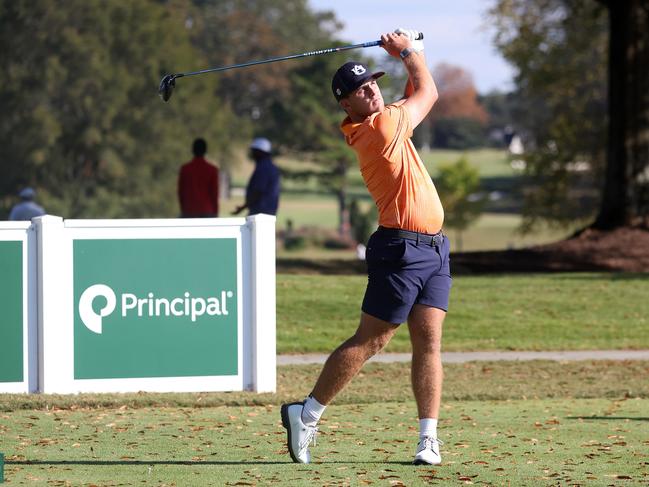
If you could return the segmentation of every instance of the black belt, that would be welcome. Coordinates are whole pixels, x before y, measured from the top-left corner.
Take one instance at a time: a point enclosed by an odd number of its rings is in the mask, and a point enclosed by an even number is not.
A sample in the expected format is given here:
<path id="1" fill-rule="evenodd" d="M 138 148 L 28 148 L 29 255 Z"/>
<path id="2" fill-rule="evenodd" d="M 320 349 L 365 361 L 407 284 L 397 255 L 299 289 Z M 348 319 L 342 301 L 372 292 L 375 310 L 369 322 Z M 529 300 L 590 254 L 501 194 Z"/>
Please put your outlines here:
<path id="1" fill-rule="evenodd" d="M 441 230 L 437 233 L 433 235 L 395 228 L 391 228 L 379 226 L 377 232 L 378 233 L 385 236 L 403 238 L 417 241 L 417 243 L 421 243 L 432 246 L 441 245 L 445 236 Z"/>

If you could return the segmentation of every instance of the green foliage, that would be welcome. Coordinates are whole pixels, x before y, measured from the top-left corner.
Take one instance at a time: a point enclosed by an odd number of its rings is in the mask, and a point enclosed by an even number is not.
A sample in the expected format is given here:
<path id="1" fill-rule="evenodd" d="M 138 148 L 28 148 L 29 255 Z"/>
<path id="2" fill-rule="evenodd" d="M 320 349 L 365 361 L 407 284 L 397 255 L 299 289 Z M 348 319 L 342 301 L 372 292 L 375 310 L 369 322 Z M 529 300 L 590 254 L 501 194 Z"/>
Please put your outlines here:
<path id="1" fill-rule="evenodd" d="M 0 90 L 3 121 L 0 127 L 0 143 L 3 147 L 1 194 L 12 194 L 24 183 L 36 186 L 47 211 L 67 217 L 115 217 L 172 216 L 176 215 L 175 180 L 179 163 L 189 158 L 191 140 L 199 135 L 214 141 L 218 132 L 227 130 L 230 117 L 227 110 L 220 110 L 211 93 L 217 78 L 204 77 L 182 85 L 171 103 L 163 104 L 156 95 L 156 88 L 162 74 L 181 66 L 188 59 L 201 59 L 189 43 L 182 24 L 163 7 L 153 2 L 106 2 L 98 0 L 72 0 L 63 4 L 49 0 L 6 2 L 0 13 L 3 50 L 1 56 L 6 78 Z"/>
<path id="2" fill-rule="evenodd" d="M 522 157 L 527 163 L 526 172 L 534 184 L 527 194 L 525 210 L 526 227 L 531 228 L 543 220 L 570 225 L 576 217 L 592 216 L 597 206 L 596 194 L 602 182 L 605 161 L 607 116 L 606 99 L 608 25 L 605 8 L 597 1 L 577 2 L 566 0 L 499 0 L 491 11 L 490 18 L 496 25 L 495 44 L 505 57 L 517 70 L 515 94 L 519 105 L 514 114 L 517 128 L 524 137 L 526 153 Z M 587 162 L 588 171 L 579 174 L 572 169 L 577 162 Z"/>
<path id="3" fill-rule="evenodd" d="M 432 128 L 433 136 L 433 146 L 437 148 L 445 149 L 464 150 L 486 146 L 486 141 L 484 124 L 475 119 L 458 117 L 451 118 L 441 118 L 435 121 Z"/>
<path id="4" fill-rule="evenodd" d="M 305 0 L 277 0 L 208 2 L 196 0 L 107 2 L 102 0 L 73 0 L 63 3 L 50 0 L 3 2 L 0 8 L 0 62 L 5 72 L 5 81 L 0 88 L 0 143 L 4 149 L 0 165 L 0 217 L 7 214 L 18 190 L 26 184 L 35 186 L 46 211 L 66 217 L 147 217 L 177 215 L 176 180 L 179 165 L 191 157 L 191 141 L 199 135 L 208 141 L 208 155 L 227 168 L 235 165 L 234 151 L 256 132 L 270 137 L 280 147 L 321 153 L 333 180 L 339 177 L 339 166 L 352 164 L 348 155 L 341 150 L 344 144 L 338 126 L 340 117 L 326 81 L 342 61 L 342 56 L 325 56 L 178 80 L 173 99 L 165 105 L 156 95 L 157 85 L 164 74 L 253 60 L 330 46 L 339 25 L 331 13 L 313 13 Z"/>
<path id="5" fill-rule="evenodd" d="M 458 250 L 462 250 L 461 238 L 462 232 L 468 228 L 470 224 L 476 220 L 482 212 L 484 204 L 481 198 L 476 196 L 480 185 L 480 177 L 479 172 L 476 168 L 469 164 L 467 158 L 464 156 L 452 164 L 444 164 L 439 167 L 435 183 L 444 206 L 445 218 L 444 226 L 457 230 L 457 237 Z"/>
<path id="6" fill-rule="evenodd" d="M 498 91 L 492 91 L 479 97 L 479 102 L 485 109 L 488 115 L 488 122 L 486 128 L 488 136 L 488 144 L 493 147 L 506 148 L 509 141 L 506 137 L 512 135 L 513 129 L 515 122 L 515 113 L 517 112 L 519 103 L 515 93 L 506 93 Z"/>
<path id="7" fill-rule="evenodd" d="M 349 216 L 352 233 L 352 237 L 359 243 L 366 244 L 371 234 L 375 230 L 378 217 L 378 212 L 376 205 L 372 204 L 367 211 L 363 211 L 357 198 L 353 198 L 349 206 Z"/>
<path id="8" fill-rule="evenodd" d="M 204 53 L 210 66 L 220 66 L 304 52 L 331 46 L 333 32 L 340 27 L 331 12 L 315 13 L 311 11 L 306 0 L 261 0 L 253 2 L 245 0 L 227 0 L 216 2 L 195 1 L 195 6 L 186 13 L 192 20 L 191 36 L 194 45 Z M 292 120 L 297 116 L 294 127 L 311 129 L 311 123 L 318 120 L 307 120 L 308 116 L 316 119 L 327 105 L 322 102 L 329 90 L 327 81 L 332 76 L 336 66 L 343 63 L 339 55 L 285 61 L 223 72 L 218 75 L 221 80 L 217 93 L 233 110 L 237 115 L 253 123 L 256 132 L 295 149 L 308 142 L 308 137 L 296 137 L 294 132 L 285 126 L 285 117 L 276 118 L 282 109 L 290 109 L 293 103 L 305 103 L 318 112 L 291 112 Z M 329 109 L 333 103 L 333 97 L 329 95 Z"/>

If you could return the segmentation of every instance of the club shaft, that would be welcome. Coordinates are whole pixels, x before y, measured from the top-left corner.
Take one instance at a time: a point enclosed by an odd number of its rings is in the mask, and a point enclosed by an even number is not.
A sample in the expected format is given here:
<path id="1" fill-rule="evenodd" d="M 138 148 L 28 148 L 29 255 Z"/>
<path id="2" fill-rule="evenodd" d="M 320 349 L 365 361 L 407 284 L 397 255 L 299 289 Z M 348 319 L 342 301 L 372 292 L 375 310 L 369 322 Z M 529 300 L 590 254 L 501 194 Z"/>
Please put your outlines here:
<path id="1" fill-rule="evenodd" d="M 176 78 L 198 75 L 207 73 L 216 72 L 239 68 L 288 60 L 333 53 L 346 50 L 371 47 L 378 46 L 382 44 L 381 40 L 367 42 L 344 46 L 330 48 L 291 55 L 276 57 L 264 60 L 252 61 L 244 63 L 220 67 L 206 69 L 198 71 L 184 73 L 180 73 L 173 75 Z M 424 35 L 420 33 L 417 39 L 422 39 Z"/>
<path id="2" fill-rule="evenodd" d="M 177 78 L 227 70 L 239 68 L 288 60 L 319 55 L 328 54 L 351 49 L 363 48 L 376 46 L 381 44 L 381 41 L 372 41 L 370 42 L 362 43 L 351 45 L 324 49 L 297 54 L 277 57 L 264 60 L 252 61 L 244 63 L 214 68 L 211 68 L 193 72 L 181 73 L 174 75 Z"/>

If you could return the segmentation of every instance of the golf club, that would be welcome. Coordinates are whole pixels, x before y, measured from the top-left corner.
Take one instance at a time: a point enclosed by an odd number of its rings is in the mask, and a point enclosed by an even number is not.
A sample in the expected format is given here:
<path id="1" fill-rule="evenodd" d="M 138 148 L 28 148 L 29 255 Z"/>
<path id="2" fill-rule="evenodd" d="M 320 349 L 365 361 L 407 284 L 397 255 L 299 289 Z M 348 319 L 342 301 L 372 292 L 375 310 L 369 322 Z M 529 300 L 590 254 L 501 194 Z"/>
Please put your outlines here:
<path id="1" fill-rule="evenodd" d="M 299 54 L 290 55 L 232 65 L 221 67 L 211 68 L 193 72 L 181 73 L 165 75 L 162 79 L 160 83 L 158 92 L 163 101 L 167 102 L 170 98 L 175 87 L 175 80 L 178 78 L 228 70 L 256 65 L 320 55 L 334 53 L 346 50 L 378 46 L 382 44 L 381 40 L 368 42 L 307 52 Z M 418 33 L 417 40 L 423 39 L 423 33 Z"/>

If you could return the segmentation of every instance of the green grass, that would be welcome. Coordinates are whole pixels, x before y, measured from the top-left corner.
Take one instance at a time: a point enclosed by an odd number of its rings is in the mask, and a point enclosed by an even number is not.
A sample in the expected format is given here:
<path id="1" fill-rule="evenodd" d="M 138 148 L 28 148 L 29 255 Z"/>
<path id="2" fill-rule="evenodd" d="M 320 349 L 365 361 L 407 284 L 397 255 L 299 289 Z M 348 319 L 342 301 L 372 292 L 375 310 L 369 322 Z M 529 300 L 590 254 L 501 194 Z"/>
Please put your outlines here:
<path id="1" fill-rule="evenodd" d="M 642 274 L 608 274 L 581 273 L 575 274 L 459 276 L 454 279 L 449 312 L 445 322 L 443 344 L 445 351 L 494 350 L 568 350 L 649 348 L 649 302 L 646 298 L 649 287 L 649 276 Z M 329 352 L 354 332 L 357 327 L 366 280 L 363 276 L 277 275 L 277 345 L 279 353 Z M 410 350 L 407 328 L 403 325 L 386 349 L 393 352 Z"/>
<path id="2" fill-rule="evenodd" d="M 482 483 L 488 485 L 636 485 L 646 483 L 649 458 L 649 362 L 535 362 L 487 362 L 447 365 L 440 428 L 444 464 L 440 466 L 417 468 L 410 465 L 417 434 L 416 410 L 408 385 L 408 364 L 369 364 L 326 412 L 320 427 L 318 445 L 313 447 L 314 463 L 309 466 L 290 464 L 278 412 L 281 402 L 303 397 L 316 378 L 320 365 L 279 367 L 277 394 L 231 393 L 188 394 L 0 395 L 0 450 L 6 454 L 5 478 L 8 485 L 292 485 L 402 485 Z"/>
<path id="3" fill-rule="evenodd" d="M 414 467 L 410 464 L 417 436 L 415 410 L 413 402 L 336 406 L 327 411 L 320 427 L 318 445 L 312 448 L 314 464 L 292 465 L 287 454 L 277 406 L 196 408 L 154 408 L 111 410 L 64 410 L 44 412 L 21 411 L 1 417 L 3 449 L 10 452 L 5 470 L 8 485 L 287 485 L 405 485 L 482 483 L 488 485 L 637 485 L 647 481 L 649 422 L 649 400 L 566 399 L 556 400 L 444 403 L 440 433 L 445 442 L 442 448 L 444 465 L 436 467 Z"/>
<path id="4" fill-rule="evenodd" d="M 510 178 L 517 175 L 510 165 L 508 160 L 507 151 L 496 149 L 480 149 L 464 151 L 432 149 L 434 150 L 420 150 L 419 154 L 427 169 L 434 179 L 441 164 L 450 164 L 454 163 L 462 157 L 466 157 L 468 162 L 479 170 L 481 178 Z M 349 172 L 349 184 L 353 187 L 363 187 L 364 185 L 359 171 L 355 168 Z"/>
<path id="5" fill-rule="evenodd" d="M 486 178 L 501 177 L 511 177 L 516 175 L 515 171 L 511 168 L 506 151 L 497 149 L 479 149 L 466 151 L 444 150 L 435 149 L 430 151 L 420 151 L 420 155 L 428 170 L 431 176 L 435 177 L 439 165 L 453 163 L 462 157 L 466 157 L 469 163 L 478 169 L 481 177 Z"/>
<path id="6" fill-rule="evenodd" d="M 507 401 L 533 399 L 640 398 L 649 400 L 649 361 L 594 361 L 562 362 L 537 360 L 533 361 L 507 362 L 503 361 L 487 362 L 483 361 L 445 365 L 444 401 Z M 246 392 L 208 393 L 148 393 L 58 395 L 30 394 L 0 394 L 0 416 L 8 421 L 16 411 L 27 410 L 46 412 L 66 409 L 71 410 L 165 408 L 199 408 L 257 406 L 277 405 L 303 397 L 315 382 L 323 366 L 316 364 L 278 367 L 277 392 L 261 394 Z M 399 362 L 395 363 L 368 363 L 345 390 L 336 397 L 336 405 L 403 402 L 413 400 L 409 379 L 410 363 Z M 0 420 L 0 433 L 7 430 Z M 0 447 L 6 444 L 0 435 Z"/>
<path id="7" fill-rule="evenodd" d="M 438 149 L 418 151 L 421 158 L 431 175 L 435 175 L 439 164 L 453 163 L 462 157 L 466 157 L 469 163 L 478 168 L 482 177 L 510 177 L 516 174 L 509 164 L 506 150 L 486 148 L 464 151 L 456 150 L 442 150 Z M 245 186 L 251 173 L 254 169 L 254 163 L 242 154 L 238 154 L 237 158 L 239 162 L 232 170 L 233 185 L 240 187 Z M 282 168 L 292 171 L 318 170 L 321 166 L 308 161 L 290 156 L 280 156 L 274 158 L 275 163 Z M 350 187 L 360 187 L 364 186 L 358 170 L 356 166 L 352 166 L 348 174 Z M 299 187 L 300 183 L 288 182 L 290 186 Z M 311 187 L 310 183 L 301 183 L 302 187 Z"/>

